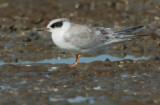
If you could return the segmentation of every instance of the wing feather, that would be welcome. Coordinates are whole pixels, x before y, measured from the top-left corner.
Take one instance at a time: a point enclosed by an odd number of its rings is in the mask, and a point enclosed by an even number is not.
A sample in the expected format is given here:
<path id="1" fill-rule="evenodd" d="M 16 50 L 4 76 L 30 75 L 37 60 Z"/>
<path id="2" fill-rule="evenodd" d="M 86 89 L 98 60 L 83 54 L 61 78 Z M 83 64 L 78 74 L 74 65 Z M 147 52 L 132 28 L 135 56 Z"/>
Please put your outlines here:
<path id="1" fill-rule="evenodd" d="M 100 43 L 100 39 L 95 33 L 93 29 L 92 31 L 92 29 L 88 27 L 83 25 L 74 24 L 73 23 L 68 31 L 68 35 L 65 35 L 65 41 L 67 41 L 77 47 L 81 49 L 86 49 L 92 47 L 93 47 L 97 44 Z"/>

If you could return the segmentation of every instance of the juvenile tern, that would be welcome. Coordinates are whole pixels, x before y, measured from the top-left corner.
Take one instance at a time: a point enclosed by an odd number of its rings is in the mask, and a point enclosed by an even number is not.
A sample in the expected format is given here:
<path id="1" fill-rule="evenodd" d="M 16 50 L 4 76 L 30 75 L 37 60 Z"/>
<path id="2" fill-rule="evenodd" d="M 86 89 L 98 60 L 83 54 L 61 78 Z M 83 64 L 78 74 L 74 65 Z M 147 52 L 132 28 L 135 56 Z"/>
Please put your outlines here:
<path id="1" fill-rule="evenodd" d="M 74 66 L 73 67 L 77 65 L 79 61 L 81 53 L 82 54 L 83 54 L 87 53 L 92 54 L 105 49 L 107 45 L 115 43 L 124 41 L 129 40 L 135 39 L 140 37 L 147 36 L 145 35 L 133 35 L 136 31 L 142 28 L 143 28 L 143 26 L 139 26 L 126 29 L 118 31 L 114 31 L 114 30 L 110 28 L 100 27 L 91 27 L 84 25 L 77 24 L 72 22 L 67 19 L 63 18 L 59 18 L 61 19 L 55 19 L 50 22 L 47 26 L 47 27 L 36 30 L 39 31 L 48 31 L 52 33 L 52 39 L 56 46 L 57 46 L 61 49 L 72 52 L 74 52 L 77 54 L 76 61 L 75 63 L 70 66 Z"/>

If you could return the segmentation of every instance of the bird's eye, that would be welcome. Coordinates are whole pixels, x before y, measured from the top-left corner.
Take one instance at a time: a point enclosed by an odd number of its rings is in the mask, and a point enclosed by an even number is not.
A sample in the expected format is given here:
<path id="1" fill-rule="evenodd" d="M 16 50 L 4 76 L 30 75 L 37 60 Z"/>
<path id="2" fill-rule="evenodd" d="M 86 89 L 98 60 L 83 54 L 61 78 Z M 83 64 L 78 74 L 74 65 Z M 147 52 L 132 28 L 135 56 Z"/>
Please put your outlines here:
<path id="1" fill-rule="evenodd" d="M 57 22 L 51 25 L 50 27 L 55 28 L 61 27 L 63 24 L 63 22 L 61 21 L 59 22 Z"/>

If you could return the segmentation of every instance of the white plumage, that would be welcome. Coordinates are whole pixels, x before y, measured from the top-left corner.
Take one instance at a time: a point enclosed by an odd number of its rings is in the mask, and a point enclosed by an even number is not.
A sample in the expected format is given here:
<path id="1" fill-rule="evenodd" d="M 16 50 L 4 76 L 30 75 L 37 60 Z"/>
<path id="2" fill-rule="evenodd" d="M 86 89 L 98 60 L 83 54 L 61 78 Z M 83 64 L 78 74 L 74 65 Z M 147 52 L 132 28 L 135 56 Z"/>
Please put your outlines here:
<path id="1" fill-rule="evenodd" d="M 47 26 L 47 28 L 43 28 L 42 30 L 46 30 L 52 33 L 52 39 L 55 44 L 61 49 L 73 52 L 76 52 L 77 54 L 81 54 L 85 53 L 94 54 L 99 51 L 103 51 L 108 44 L 110 44 L 128 40 L 131 40 L 140 37 L 145 36 L 147 35 L 128 35 L 135 32 L 143 27 L 144 26 L 139 26 L 118 31 L 114 31 L 110 28 L 98 27 L 90 27 L 83 25 L 76 24 L 72 22 L 71 23 L 68 19 L 62 18 L 60 19 L 55 19 L 50 22 Z M 75 66 L 76 64 L 72 65 Z M 78 60 L 77 63 L 79 60 L 78 58 Z"/>

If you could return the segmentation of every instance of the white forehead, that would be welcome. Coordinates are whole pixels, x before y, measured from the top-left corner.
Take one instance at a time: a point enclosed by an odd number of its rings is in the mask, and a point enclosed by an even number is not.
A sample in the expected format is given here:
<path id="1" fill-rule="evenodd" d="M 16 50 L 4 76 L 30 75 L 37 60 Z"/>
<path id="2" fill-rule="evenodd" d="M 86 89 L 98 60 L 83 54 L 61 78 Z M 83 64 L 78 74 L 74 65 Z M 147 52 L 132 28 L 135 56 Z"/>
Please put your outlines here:
<path id="1" fill-rule="evenodd" d="M 59 19 L 55 19 L 51 21 L 50 22 L 47 26 L 48 27 L 49 27 L 54 23 L 62 21 L 62 22 L 69 21 L 69 20 L 65 18 L 61 18 Z"/>

